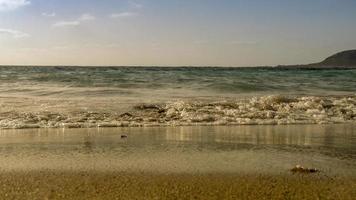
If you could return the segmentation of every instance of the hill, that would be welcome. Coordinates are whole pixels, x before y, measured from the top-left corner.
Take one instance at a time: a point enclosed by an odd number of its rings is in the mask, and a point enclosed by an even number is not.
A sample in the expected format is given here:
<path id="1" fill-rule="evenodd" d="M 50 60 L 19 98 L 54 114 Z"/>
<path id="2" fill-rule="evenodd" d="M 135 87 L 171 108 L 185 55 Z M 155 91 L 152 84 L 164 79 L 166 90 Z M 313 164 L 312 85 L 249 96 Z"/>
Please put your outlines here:
<path id="1" fill-rule="evenodd" d="M 277 67 L 292 68 L 296 68 L 294 67 L 303 68 L 336 68 L 334 67 L 343 68 L 356 68 L 356 50 L 346 50 L 348 51 L 343 51 L 335 54 L 327 58 L 321 62 L 304 65 L 295 65 L 283 66 L 279 66 Z"/>
<path id="2" fill-rule="evenodd" d="M 315 64 L 321 66 L 325 66 L 344 67 L 356 67 L 356 50 L 350 50 L 346 51 L 340 52 L 331 56 L 327 58 L 323 61 L 319 63 Z"/>

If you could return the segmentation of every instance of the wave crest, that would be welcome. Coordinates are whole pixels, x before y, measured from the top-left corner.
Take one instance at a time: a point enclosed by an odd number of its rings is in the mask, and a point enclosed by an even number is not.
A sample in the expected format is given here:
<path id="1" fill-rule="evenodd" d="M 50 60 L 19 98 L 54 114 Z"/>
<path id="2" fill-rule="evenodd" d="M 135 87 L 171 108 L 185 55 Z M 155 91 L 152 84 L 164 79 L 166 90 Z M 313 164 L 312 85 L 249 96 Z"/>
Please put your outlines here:
<path id="1" fill-rule="evenodd" d="M 117 110 L 107 111 L 89 111 L 85 109 L 74 112 L 58 112 L 48 109 L 44 111 L 29 111 L 23 112 L 16 110 L 9 111 L 1 113 L 0 128 L 56 128 L 60 127 L 71 128 L 94 127 L 126 127 L 149 126 L 178 126 L 201 125 L 246 125 L 269 124 L 317 124 L 340 123 L 356 123 L 356 97 L 316 97 L 312 96 L 300 97 L 293 97 L 274 95 L 244 99 L 216 101 L 181 100 L 168 102 L 159 104 L 141 104 L 133 106 L 127 112 L 118 112 Z"/>

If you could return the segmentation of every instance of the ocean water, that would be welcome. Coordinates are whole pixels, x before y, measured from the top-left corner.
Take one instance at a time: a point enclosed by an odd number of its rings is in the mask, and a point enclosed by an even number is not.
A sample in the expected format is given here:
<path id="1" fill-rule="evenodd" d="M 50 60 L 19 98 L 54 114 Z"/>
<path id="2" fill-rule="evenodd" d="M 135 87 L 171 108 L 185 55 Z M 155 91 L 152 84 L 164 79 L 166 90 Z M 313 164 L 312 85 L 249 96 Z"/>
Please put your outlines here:
<path id="1" fill-rule="evenodd" d="M 225 125 L 248 124 L 292 124 L 335 123 L 356 122 L 356 69 L 332 69 L 322 70 L 267 68 L 224 68 L 210 67 L 206 68 L 188 67 L 49 67 L 1 66 L 0 71 L 0 128 L 73 127 L 89 127 L 104 126 L 108 127 L 125 126 L 169 126 L 192 125 Z"/>

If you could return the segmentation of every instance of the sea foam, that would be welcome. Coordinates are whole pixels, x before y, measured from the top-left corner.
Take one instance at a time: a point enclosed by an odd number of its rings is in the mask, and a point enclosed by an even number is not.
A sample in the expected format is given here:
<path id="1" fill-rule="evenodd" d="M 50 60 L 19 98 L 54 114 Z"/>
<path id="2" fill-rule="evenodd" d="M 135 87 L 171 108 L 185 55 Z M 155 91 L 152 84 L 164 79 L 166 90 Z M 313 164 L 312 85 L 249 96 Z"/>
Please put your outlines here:
<path id="1" fill-rule="evenodd" d="M 278 95 L 271 96 L 266 96 L 243 99 L 228 99 L 216 101 L 187 99 L 189 100 L 183 100 L 169 101 L 162 103 L 138 104 L 129 106 L 127 109 L 121 111 L 117 109 L 109 110 L 102 110 L 96 109 L 95 103 L 88 108 L 78 108 L 74 111 L 70 111 L 63 109 L 54 109 L 54 107 L 46 107 L 45 109 L 35 110 L 8 109 L 6 112 L 2 111 L 0 121 L 0 128 L 76 128 L 99 127 L 131 127 L 154 126 L 172 126 L 217 125 L 262 125 L 293 124 L 322 124 L 345 123 L 356 123 L 356 96 L 334 97 L 325 97 L 307 96 L 293 97 Z M 112 102 L 113 105 L 119 102 Z"/>

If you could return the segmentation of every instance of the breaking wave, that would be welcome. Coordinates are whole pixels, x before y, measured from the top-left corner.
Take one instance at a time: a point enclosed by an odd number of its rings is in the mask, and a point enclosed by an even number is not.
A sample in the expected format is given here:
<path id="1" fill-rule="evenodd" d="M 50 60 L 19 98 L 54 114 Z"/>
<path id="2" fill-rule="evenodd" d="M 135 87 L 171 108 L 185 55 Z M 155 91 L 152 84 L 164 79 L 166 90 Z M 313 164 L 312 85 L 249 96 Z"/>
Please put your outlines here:
<path id="1" fill-rule="evenodd" d="M 356 69 L 341 69 L 333 68 L 326 70 L 263 68 L 172 67 L 59 67 L 17 66 L 0 66 L 0 128 L 39 128 L 66 127 L 70 128 L 93 127 L 174 126 L 207 125 L 281 124 L 295 124 L 340 123 L 355 122 L 356 74 Z"/>
<path id="2" fill-rule="evenodd" d="M 332 97 L 326 97 L 306 96 L 294 97 L 278 95 L 241 99 L 226 99 L 215 101 L 191 99 L 185 100 L 169 101 L 162 103 L 145 103 L 126 106 L 114 106 L 120 104 L 120 102 L 108 101 L 106 105 L 97 106 L 98 101 L 84 106 L 78 106 L 81 102 L 64 104 L 59 101 L 53 102 L 53 106 L 48 106 L 32 100 L 28 100 L 27 104 L 23 99 L 18 101 L 24 105 L 16 107 L 16 102 L 10 105 L 3 102 L 0 104 L 1 108 L 7 108 L 1 110 L 0 128 L 4 129 L 13 128 L 76 128 L 99 127 L 133 127 L 156 126 L 183 126 L 206 125 L 266 125 L 289 124 L 321 124 L 344 123 L 356 123 L 356 96 Z M 30 105 L 37 105 L 37 107 L 31 107 Z"/>

